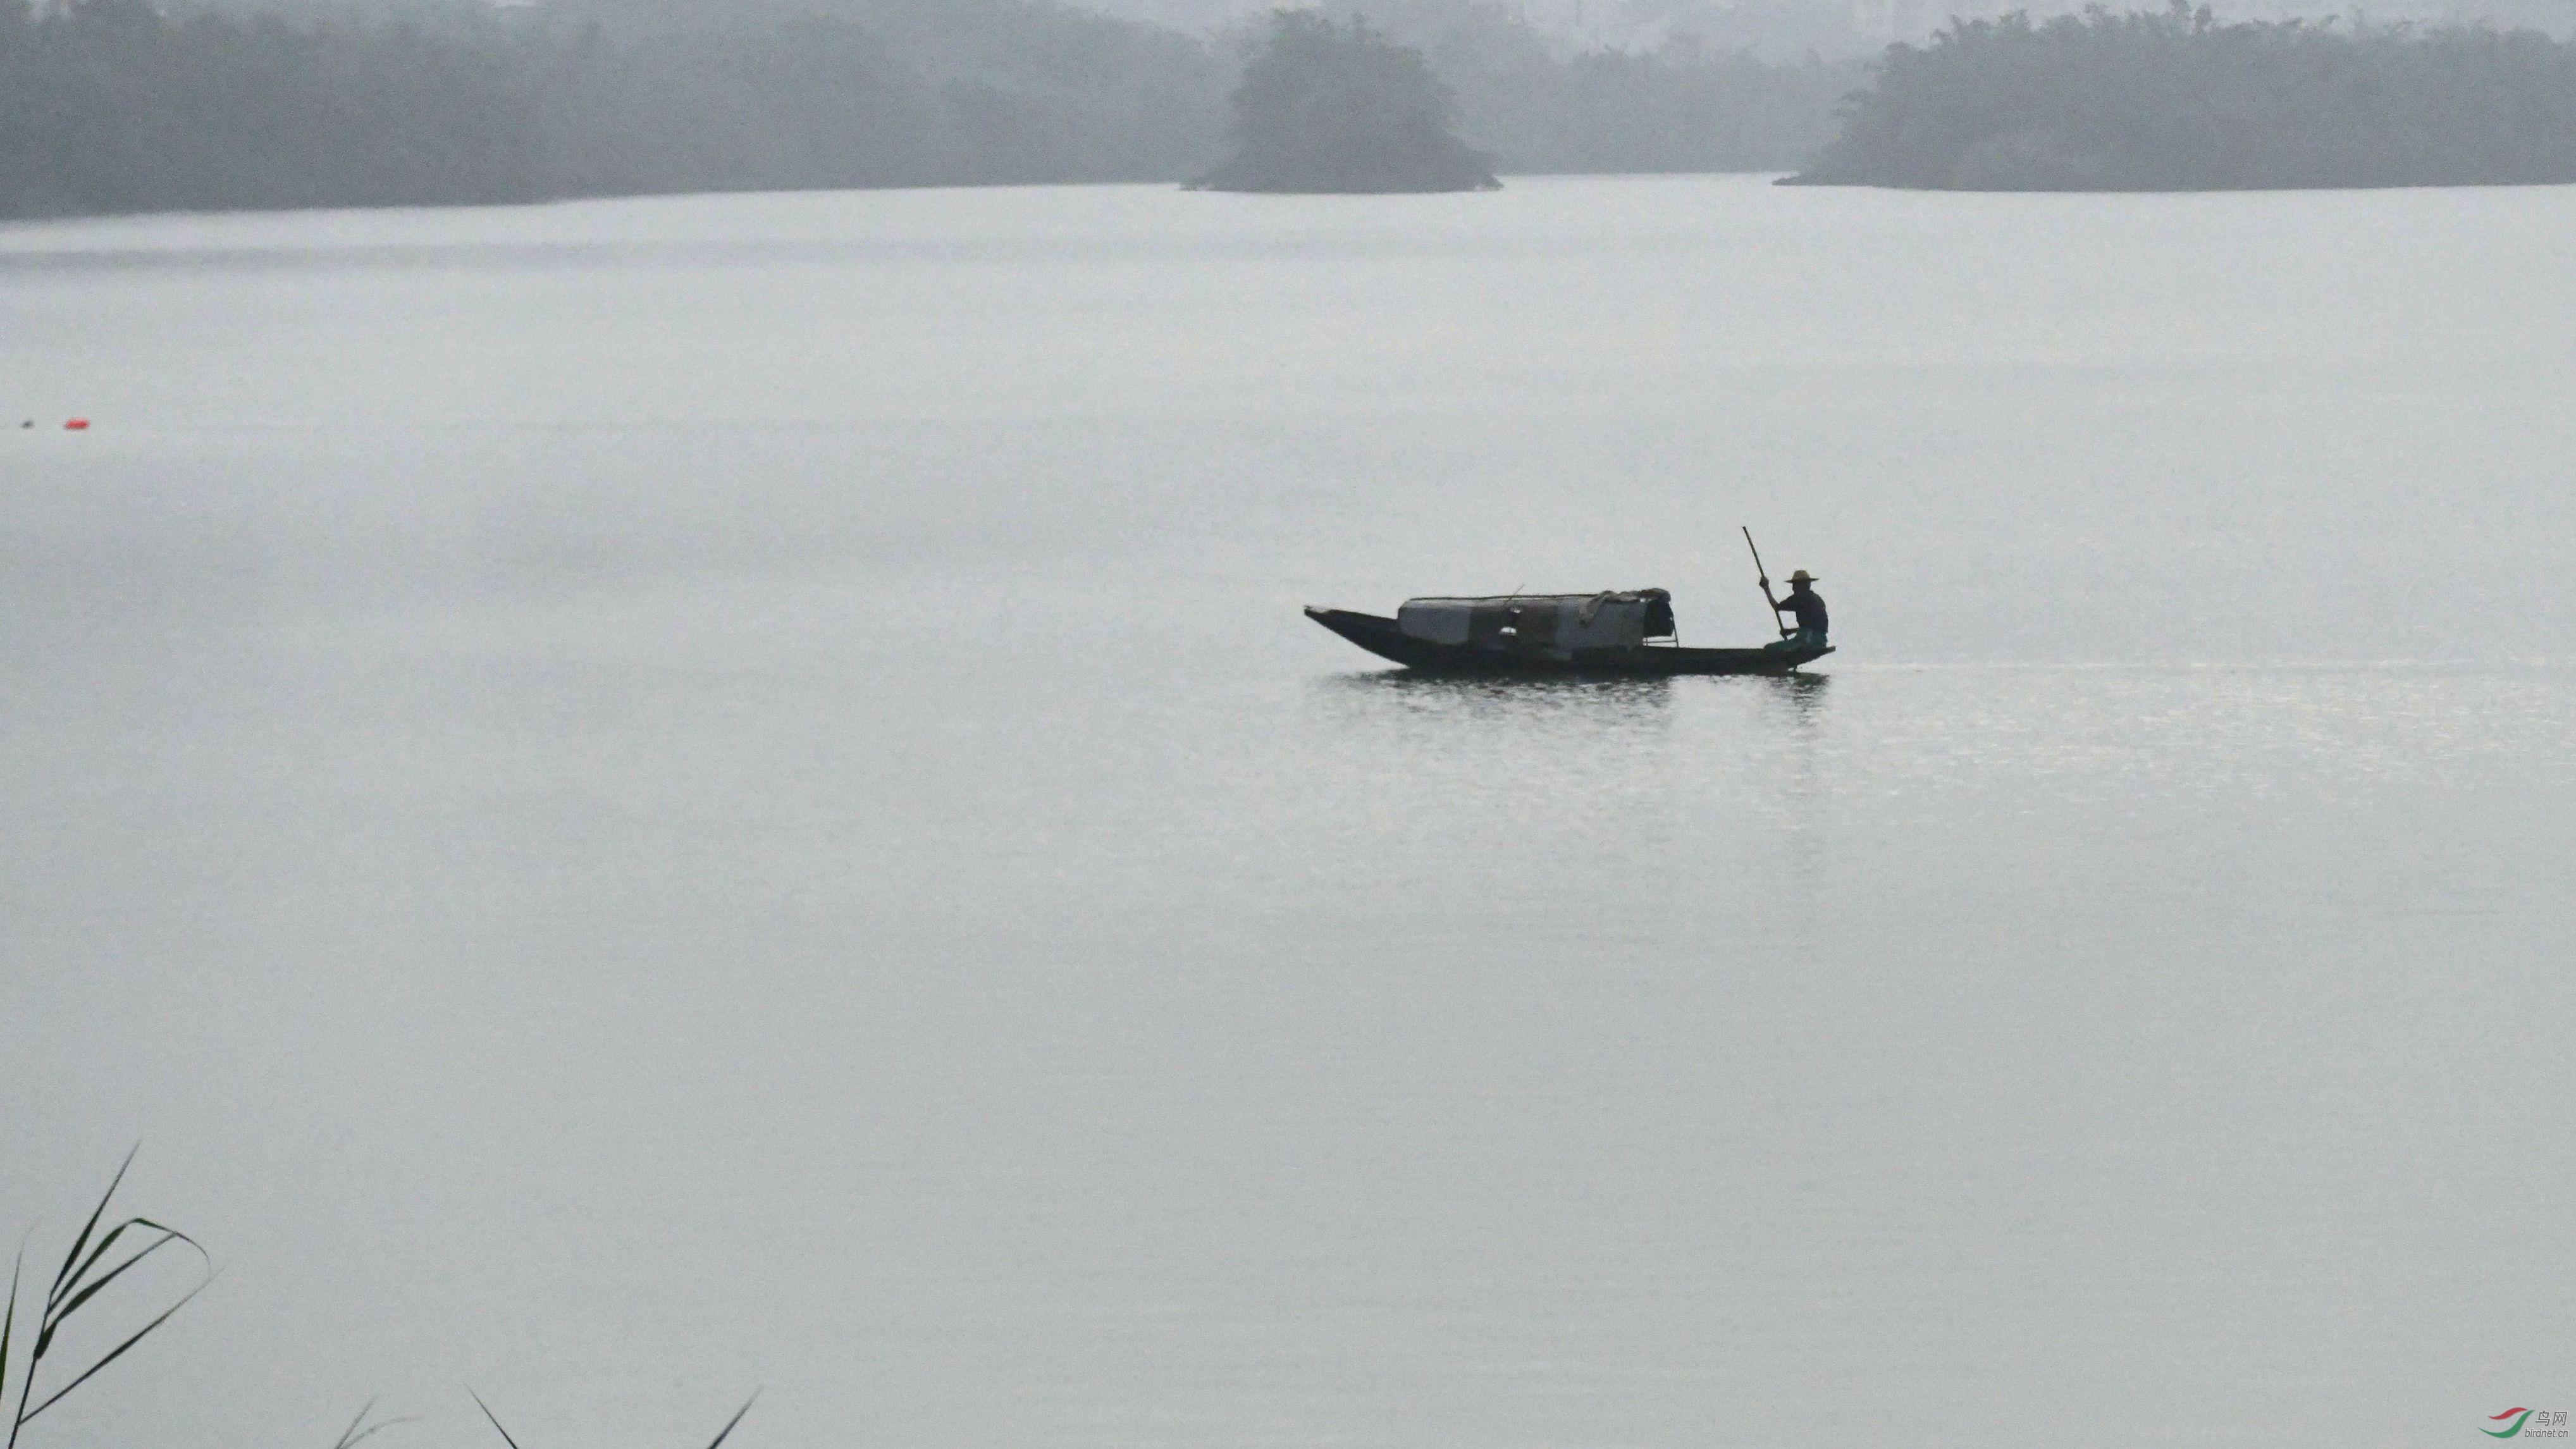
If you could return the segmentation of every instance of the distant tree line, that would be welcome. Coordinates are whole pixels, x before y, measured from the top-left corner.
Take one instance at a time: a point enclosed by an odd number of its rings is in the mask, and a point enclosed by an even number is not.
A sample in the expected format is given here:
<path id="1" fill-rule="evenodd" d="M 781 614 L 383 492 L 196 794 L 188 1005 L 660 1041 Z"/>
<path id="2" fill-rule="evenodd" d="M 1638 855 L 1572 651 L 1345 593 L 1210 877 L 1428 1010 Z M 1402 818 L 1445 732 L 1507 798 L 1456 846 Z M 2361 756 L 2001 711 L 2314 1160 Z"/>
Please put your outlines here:
<path id="1" fill-rule="evenodd" d="M 1222 124 L 1231 71 L 1206 45 L 1187 36 L 1034 0 L 554 0 L 534 10 L 522 48 L 540 64 L 552 192 L 574 196 L 655 192 L 1177 180 L 1205 163 Z"/>
<path id="2" fill-rule="evenodd" d="M 1178 178 L 1206 158 L 1231 76 L 1205 46 L 1183 37 L 1024 0 L 945 0 L 933 22 L 906 0 L 796 9 L 741 3 L 412 7 L 391 20 L 310 5 L 296 14 L 160 13 L 142 0 L 76 0 L 35 12 L 23 0 L 0 0 L 0 215 L 191 209 L 481 202 L 658 192 Z"/>
<path id="3" fill-rule="evenodd" d="M 175 0 L 173 10 L 139 0 L 0 0 L 0 217 L 154 210 L 472 203 L 655 192 L 1192 179 L 1220 159 L 1244 49 L 1041 0 L 543 0 L 504 7 L 462 0 Z M 1833 107 L 1858 72 L 1672 47 L 1657 56 L 1560 56 L 1483 0 L 1388 0 L 1436 75 L 1454 94 L 1459 135 L 1507 170 L 1779 170 L 1797 164 L 1831 133 Z"/>
<path id="4" fill-rule="evenodd" d="M 512 57 L 405 25 L 358 31 L 298 30 L 274 21 L 236 22 L 208 15 L 173 22 L 138 0 L 86 0 L 36 17 L 21 0 L 0 0 L 0 215 L 152 209 L 514 200 L 543 194 L 537 103 Z"/>
<path id="5" fill-rule="evenodd" d="M 2035 24 L 2027 16 L 1954 24 L 1924 47 L 1894 46 L 1880 65 L 1874 88 L 1854 101 L 1839 133 L 1796 181 L 1973 190 L 2187 190 L 2576 182 L 2576 46 L 2533 31 L 2341 27 L 2294 22 L 2223 24 L 2178 2 L 2168 12 L 2120 15 L 2098 10 Z"/>

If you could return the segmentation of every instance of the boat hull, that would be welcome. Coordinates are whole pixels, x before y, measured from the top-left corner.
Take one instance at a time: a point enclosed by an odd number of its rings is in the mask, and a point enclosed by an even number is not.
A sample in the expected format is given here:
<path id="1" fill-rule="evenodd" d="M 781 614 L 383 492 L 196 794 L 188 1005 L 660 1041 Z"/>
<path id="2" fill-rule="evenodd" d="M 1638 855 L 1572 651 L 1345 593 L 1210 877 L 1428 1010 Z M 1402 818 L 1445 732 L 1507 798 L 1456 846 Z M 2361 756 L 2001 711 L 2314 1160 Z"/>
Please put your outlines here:
<path id="1" fill-rule="evenodd" d="M 1782 675 L 1834 651 L 1833 646 L 1803 646 L 1793 650 L 1692 648 L 1652 645 L 1579 651 L 1571 658 L 1436 643 L 1403 635 L 1394 619 L 1348 611 L 1307 607 L 1303 612 L 1316 623 L 1371 653 L 1422 672 L 1447 674 L 1666 677 L 1685 675 Z"/>

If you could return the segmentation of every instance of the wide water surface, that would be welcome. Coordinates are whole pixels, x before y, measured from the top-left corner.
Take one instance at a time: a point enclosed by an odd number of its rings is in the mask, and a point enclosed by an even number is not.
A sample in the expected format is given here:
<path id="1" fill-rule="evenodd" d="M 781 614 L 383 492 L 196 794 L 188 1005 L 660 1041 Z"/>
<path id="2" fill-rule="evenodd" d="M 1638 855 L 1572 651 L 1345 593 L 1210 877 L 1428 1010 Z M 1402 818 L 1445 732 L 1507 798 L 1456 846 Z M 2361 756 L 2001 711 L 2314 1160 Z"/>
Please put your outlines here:
<path id="1" fill-rule="evenodd" d="M 1132 188 L 667 199 L 508 210 L 146 219 L 0 228 L 0 414 L 0 432 L 1 1224 L 54 1248 L 134 1139 L 133 1205 L 206 1238 L 225 1272 L 170 1328 L 30 1430 L 28 1445 L 322 1445 L 365 1397 L 428 1419 L 379 1443 L 484 1444 L 470 1382 L 531 1446 L 701 1443 L 759 1385 L 739 1445 L 2454 1444 L 2507 1405 L 2574 1408 L 2576 1108 L 2576 326 L 2576 189 L 2188 197 L 1920 197 L 1695 179 L 1533 181 L 1468 198 L 1250 199 Z M 1842 650 L 1806 679 L 1508 686 L 1409 679 L 1302 621 L 1301 602 L 1386 610 L 1406 593 L 1674 587 L 1687 643 L 1762 637 L 1737 525 L 1824 580 Z"/>

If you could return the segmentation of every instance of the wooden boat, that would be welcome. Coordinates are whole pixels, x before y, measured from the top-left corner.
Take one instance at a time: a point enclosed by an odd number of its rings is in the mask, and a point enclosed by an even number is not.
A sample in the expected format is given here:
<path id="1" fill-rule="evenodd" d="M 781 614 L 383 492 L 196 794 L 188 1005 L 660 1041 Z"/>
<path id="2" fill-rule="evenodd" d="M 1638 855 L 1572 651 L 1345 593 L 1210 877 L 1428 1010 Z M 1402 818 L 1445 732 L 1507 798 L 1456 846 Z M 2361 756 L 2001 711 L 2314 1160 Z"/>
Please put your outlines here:
<path id="1" fill-rule="evenodd" d="M 1579 675 L 1661 677 L 1681 675 L 1782 675 L 1835 651 L 1830 645 L 1789 648 L 1693 648 L 1651 641 L 1673 635 L 1669 594 L 1655 589 L 1624 593 L 1460 599 L 1427 598 L 1407 601 L 1396 618 L 1308 606 L 1303 612 L 1313 621 L 1367 651 L 1425 673 Z"/>

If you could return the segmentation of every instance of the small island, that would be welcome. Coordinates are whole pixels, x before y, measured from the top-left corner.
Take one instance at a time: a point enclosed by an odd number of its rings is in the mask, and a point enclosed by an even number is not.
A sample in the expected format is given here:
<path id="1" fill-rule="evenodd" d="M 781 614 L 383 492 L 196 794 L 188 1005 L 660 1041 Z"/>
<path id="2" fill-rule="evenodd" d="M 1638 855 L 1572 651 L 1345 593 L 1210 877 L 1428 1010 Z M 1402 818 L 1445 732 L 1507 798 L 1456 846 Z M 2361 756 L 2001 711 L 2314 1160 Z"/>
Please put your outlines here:
<path id="1" fill-rule="evenodd" d="M 2476 28 L 2342 27 L 2294 21 L 2223 24 L 2177 0 L 2167 12 L 2115 14 L 2099 9 L 2035 24 L 2027 15 L 1955 23 L 1922 47 L 1892 46 L 1871 89 L 1854 97 L 1839 133 L 1791 183 L 1977 191 L 2178 191 L 2566 183 L 2576 180 L 2576 46 L 2537 32 Z"/>
<path id="2" fill-rule="evenodd" d="M 1486 158 L 1458 139 L 1451 129 L 1454 100 L 1417 50 L 1397 44 L 1359 18 L 1343 24 L 1311 11 L 1276 12 L 1234 95 L 1233 156 L 1193 184 L 1195 190 L 1281 193 L 1429 193 L 1495 189 L 1500 185 Z"/>

